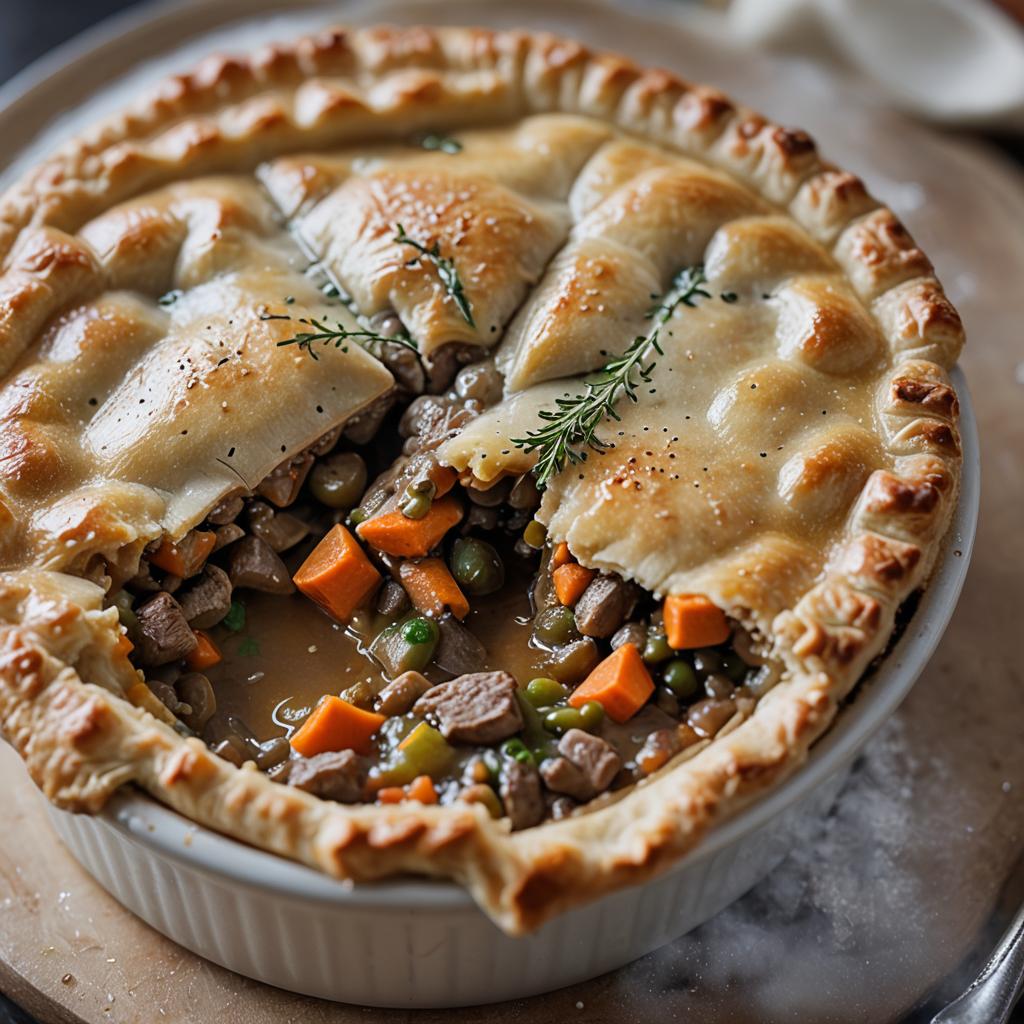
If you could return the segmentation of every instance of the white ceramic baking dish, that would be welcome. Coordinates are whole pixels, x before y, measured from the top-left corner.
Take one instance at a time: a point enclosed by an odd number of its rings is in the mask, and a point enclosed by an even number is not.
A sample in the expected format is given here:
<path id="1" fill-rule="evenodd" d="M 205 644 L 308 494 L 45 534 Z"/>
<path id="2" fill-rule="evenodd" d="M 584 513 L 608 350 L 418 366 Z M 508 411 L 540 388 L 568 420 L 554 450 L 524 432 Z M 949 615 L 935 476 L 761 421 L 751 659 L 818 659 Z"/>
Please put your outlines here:
<path id="1" fill-rule="evenodd" d="M 814 747 L 807 762 L 778 788 L 713 830 L 697 848 L 658 879 L 616 893 L 565 914 L 528 937 L 512 938 L 499 931 L 456 884 L 419 880 L 351 886 L 201 828 L 138 792 L 124 792 L 96 817 L 51 810 L 51 820 L 69 848 L 93 876 L 124 905 L 179 944 L 238 972 L 293 991 L 365 1005 L 415 1007 L 471 1005 L 535 994 L 582 981 L 629 962 L 699 925 L 747 891 L 782 859 L 807 816 L 823 814 L 833 802 L 855 757 L 902 701 L 925 666 L 953 612 L 966 572 L 976 525 L 980 487 L 978 439 L 965 379 L 958 368 L 952 376 L 961 399 L 964 478 L 957 514 L 933 578 L 903 634 L 878 670 L 861 683 L 833 729 Z"/>

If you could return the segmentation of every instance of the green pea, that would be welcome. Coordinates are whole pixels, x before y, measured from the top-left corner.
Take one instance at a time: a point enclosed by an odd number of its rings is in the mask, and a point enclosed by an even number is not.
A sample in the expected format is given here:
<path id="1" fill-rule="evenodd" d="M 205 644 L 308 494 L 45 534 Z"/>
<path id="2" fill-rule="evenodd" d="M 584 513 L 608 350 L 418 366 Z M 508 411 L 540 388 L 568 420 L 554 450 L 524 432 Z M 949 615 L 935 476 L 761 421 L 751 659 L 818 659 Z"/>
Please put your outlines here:
<path id="1" fill-rule="evenodd" d="M 552 678 L 539 677 L 530 681 L 526 688 L 526 695 L 531 704 L 538 708 L 557 703 L 568 695 L 568 689 Z"/>
<path id="2" fill-rule="evenodd" d="M 657 664 L 667 660 L 673 656 L 674 652 L 669 645 L 666 635 L 653 633 L 649 635 L 642 654 L 643 661 L 647 664 Z"/>
<path id="3" fill-rule="evenodd" d="M 534 758 L 531 752 L 519 738 L 513 738 L 506 741 L 502 746 L 502 752 L 508 757 L 522 764 L 533 763 Z"/>
<path id="4" fill-rule="evenodd" d="M 744 679 L 748 671 L 748 666 L 735 651 L 731 651 L 724 656 L 722 663 L 722 670 L 729 678 L 733 682 L 738 683 Z"/>
<path id="5" fill-rule="evenodd" d="M 406 518 L 417 520 L 424 518 L 429 512 L 432 506 L 432 499 L 425 495 L 417 495 L 412 497 L 402 506 L 401 511 Z"/>
<path id="6" fill-rule="evenodd" d="M 534 634 L 536 638 L 544 643 L 552 645 L 565 644 L 579 637 L 572 609 L 565 606 L 558 606 L 546 609 L 537 615 L 534 624 Z"/>
<path id="7" fill-rule="evenodd" d="M 433 657 L 439 635 L 438 628 L 430 619 L 413 619 L 403 623 L 395 623 L 385 628 L 374 640 L 370 646 L 370 652 L 383 666 L 388 675 L 393 678 L 409 670 L 423 672 Z M 407 638 L 405 634 L 406 628 L 414 639 Z"/>
<path id="8" fill-rule="evenodd" d="M 676 658 L 668 662 L 663 671 L 663 680 L 666 686 L 678 697 L 686 699 L 695 695 L 699 688 L 699 683 L 693 667 L 689 662 L 681 658 Z"/>
<path id="9" fill-rule="evenodd" d="M 436 494 L 436 485 L 431 479 L 422 479 L 409 484 L 406 489 L 406 493 L 410 498 L 420 496 L 424 496 L 432 500 Z"/>
<path id="10" fill-rule="evenodd" d="M 359 506 L 351 511 L 348 517 L 349 524 L 353 526 L 357 526 L 368 519 L 368 513 Z"/>
<path id="11" fill-rule="evenodd" d="M 338 509 L 352 508 L 357 505 L 365 489 L 367 480 L 367 470 L 363 459 L 354 452 L 338 452 L 317 462 L 310 474 L 310 490 L 314 498 L 328 507 Z"/>
<path id="12" fill-rule="evenodd" d="M 543 718 L 544 727 L 551 732 L 560 735 L 573 728 L 582 728 L 583 719 L 580 710 L 570 707 L 555 709 L 547 713 Z"/>
<path id="13" fill-rule="evenodd" d="M 402 636 L 408 643 L 417 644 L 437 643 L 439 634 L 438 627 L 433 621 L 425 618 L 414 618 L 406 622 L 402 629 Z"/>
<path id="14" fill-rule="evenodd" d="M 595 700 L 591 700 L 582 705 L 579 709 L 580 717 L 580 727 L 588 732 L 592 732 L 599 727 L 604 718 L 605 712 L 602 704 Z"/>
<path id="15" fill-rule="evenodd" d="M 497 592 L 504 585 L 505 577 L 504 564 L 494 547 L 488 543 L 474 538 L 460 538 L 454 542 L 451 559 L 451 568 L 453 576 L 466 593 L 472 596 L 482 596 Z"/>
<path id="16" fill-rule="evenodd" d="M 531 520 L 524 530 L 523 537 L 524 542 L 530 547 L 536 550 L 542 549 L 546 541 L 547 533 L 546 529 L 541 523 L 536 520 Z"/>

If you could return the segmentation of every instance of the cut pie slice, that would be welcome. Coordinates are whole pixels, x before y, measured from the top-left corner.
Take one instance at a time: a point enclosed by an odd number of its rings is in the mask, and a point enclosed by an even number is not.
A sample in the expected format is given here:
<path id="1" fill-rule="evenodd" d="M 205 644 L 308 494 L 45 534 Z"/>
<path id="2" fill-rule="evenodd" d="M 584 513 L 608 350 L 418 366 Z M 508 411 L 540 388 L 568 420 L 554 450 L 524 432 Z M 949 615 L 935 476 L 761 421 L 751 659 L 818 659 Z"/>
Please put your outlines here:
<path id="1" fill-rule="evenodd" d="M 118 787 L 132 782 L 201 824 L 356 881 L 409 872 L 459 879 L 503 928 L 522 932 L 567 907 L 664 870 L 717 821 L 793 770 L 892 634 L 899 606 L 927 581 L 959 492 L 957 400 L 949 379 L 963 331 L 923 252 L 854 177 L 822 163 L 806 135 L 775 126 L 714 92 L 550 36 L 462 29 L 331 31 L 246 58 L 216 58 L 66 147 L 0 198 L 0 723 L 42 789 L 61 807 L 96 812 Z"/>

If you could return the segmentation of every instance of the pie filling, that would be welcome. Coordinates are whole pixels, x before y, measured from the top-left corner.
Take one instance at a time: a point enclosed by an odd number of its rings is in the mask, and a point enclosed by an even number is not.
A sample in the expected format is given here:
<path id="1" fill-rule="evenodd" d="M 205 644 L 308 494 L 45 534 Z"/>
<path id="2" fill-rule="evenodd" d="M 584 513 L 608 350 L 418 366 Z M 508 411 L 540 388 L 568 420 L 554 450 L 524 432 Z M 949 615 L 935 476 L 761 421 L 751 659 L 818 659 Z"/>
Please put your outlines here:
<path id="1" fill-rule="evenodd" d="M 579 565 L 565 543 L 552 543 L 534 516 L 541 497 L 532 475 L 502 477 L 488 488 L 442 464 L 436 450 L 502 395 L 502 378 L 490 360 L 454 367 L 469 355 L 464 349 L 440 354 L 434 366 L 449 377 L 449 391 L 430 395 L 412 354 L 396 345 L 381 354 L 401 383 L 396 390 L 276 469 L 255 490 L 223 499 L 201 525 L 176 542 L 166 539 L 147 548 L 137 575 L 112 596 L 132 647 L 129 657 L 146 677 L 128 696 L 239 766 L 249 760 L 277 781 L 338 802 L 478 802 L 517 829 L 566 816 L 595 798 L 630 786 L 742 720 L 779 677 L 778 667 L 759 652 L 751 636 L 701 595 L 676 595 L 664 601 L 626 579 Z"/>

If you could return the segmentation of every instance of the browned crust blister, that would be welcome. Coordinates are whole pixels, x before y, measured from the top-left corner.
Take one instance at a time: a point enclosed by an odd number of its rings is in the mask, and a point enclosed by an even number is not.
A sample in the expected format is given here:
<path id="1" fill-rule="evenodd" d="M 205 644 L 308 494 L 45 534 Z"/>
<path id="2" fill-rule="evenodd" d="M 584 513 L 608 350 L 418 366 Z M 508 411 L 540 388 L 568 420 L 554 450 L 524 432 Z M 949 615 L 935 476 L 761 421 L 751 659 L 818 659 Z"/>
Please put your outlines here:
<path id="1" fill-rule="evenodd" d="M 51 316 L 105 287 L 97 255 L 75 234 L 86 221 L 123 200 L 182 177 L 245 167 L 290 151 L 559 111 L 589 115 L 724 168 L 792 216 L 813 238 L 828 246 L 890 345 L 894 368 L 876 394 L 877 425 L 892 468 L 871 473 L 822 578 L 774 623 L 772 640 L 790 671 L 747 720 L 623 796 L 601 800 L 589 812 L 513 835 L 478 808 L 343 807 L 276 784 L 254 770 L 234 768 L 118 696 L 137 678 L 115 648 L 117 621 L 92 585 L 32 569 L 5 574 L 0 583 L 0 723 L 39 786 L 62 808 L 95 812 L 118 786 L 131 781 L 202 824 L 346 878 L 367 879 L 406 871 L 454 877 L 469 887 L 483 908 L 509 932 L 530 929 L 564 908 L 662 871 L 693 845 L 707 827 L 790 772 L 830 723 L 841 700 L 890 637 L 896 609 L 927 578 L 957 499 L 960 465 L 956 394 L 947 377 L 963 342 L 963 329 L 924 255 L 892 213 L 871 199 L 858 178 L 821 162 L 812 139 L 736 106 L 719 93 L 552 36 L 466 29 L 331 30 L 245 58 L 212 57 L 191 74 L 173 78 L 136 107 L 72 141 L 0 198 L 0 371 L 7 372 Z M 53 468 L 32 466 L 32 439 L 26 437 L 12 462 L 30 477 Z"/>

